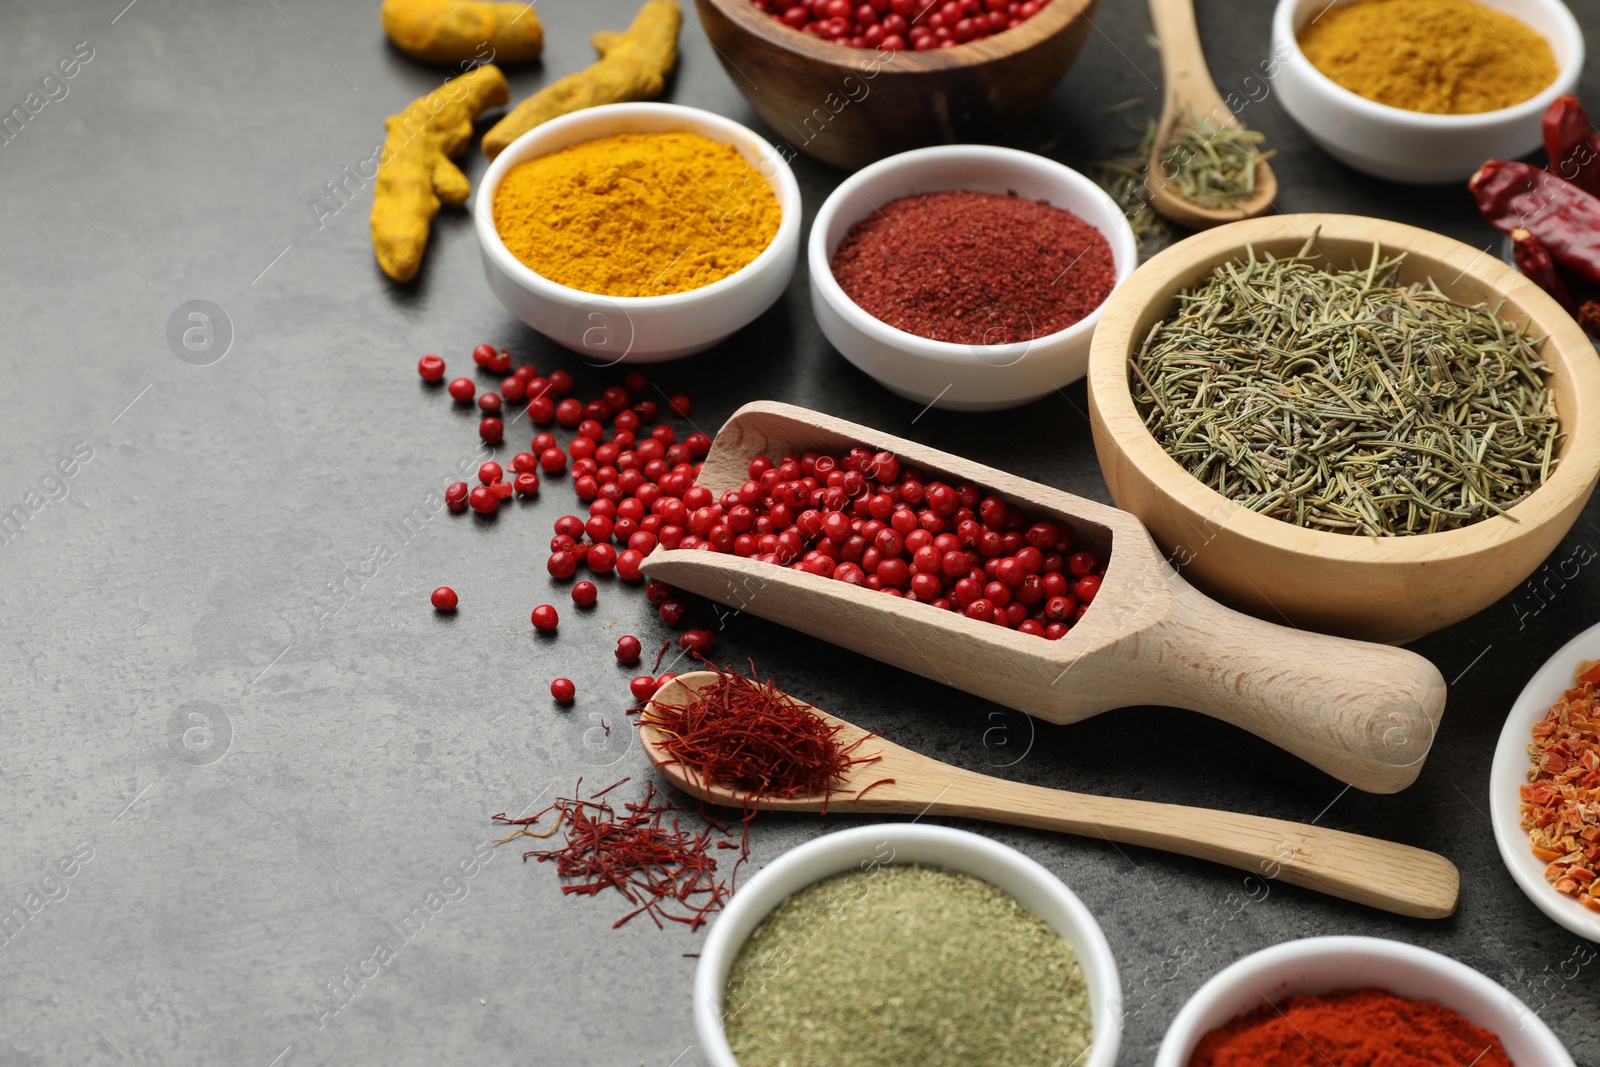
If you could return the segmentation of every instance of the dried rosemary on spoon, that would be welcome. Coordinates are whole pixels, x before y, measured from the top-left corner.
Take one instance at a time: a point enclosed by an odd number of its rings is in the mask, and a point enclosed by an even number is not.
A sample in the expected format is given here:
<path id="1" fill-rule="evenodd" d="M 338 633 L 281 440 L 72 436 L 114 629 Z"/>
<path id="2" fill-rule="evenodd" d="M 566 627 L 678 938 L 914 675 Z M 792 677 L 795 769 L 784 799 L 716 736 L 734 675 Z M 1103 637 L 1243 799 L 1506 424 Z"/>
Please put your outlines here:
<path id="1" fill-rule="evenodd" d="M 1554 465 L 1559 423 L 1538 350 L 1543 340 L 1500 318 L 1500 308 L 1455 303 L 1432 283 L 1400 286 L 1401 256 L 1386 259 L 1375 243 L 1369 266 L 1340 271 L 1311 254 L 1315 235 L 1295 257 L 1256 256 L 1220 266 L 1203 285 L 1178 293 L 1176 313 L 1155 327 L 1130 365 L 1134 401 L 1154 437 L 1188 472 L 1229 499 L 1262 514 L 1317 530 L 1372 535 L 1431 533 L 1459 528 L 1508 510 L 1542 484 Z"/>
<path id="2" fill-rule="evenodd" d="M 1205 117 L 1196 116 L 1192 109 L 1186 109 L 1175 122 L 1161 156 L 1162 170 L 1172 190 L 1183 199 L 1202 208 L 1217 210 L 1241 207 L 1255 195 L 1257 172 L 1260 164 L 1276 153 L 1259 151 L 1264 135 L 1256 131 L 1216 123 Z"/>

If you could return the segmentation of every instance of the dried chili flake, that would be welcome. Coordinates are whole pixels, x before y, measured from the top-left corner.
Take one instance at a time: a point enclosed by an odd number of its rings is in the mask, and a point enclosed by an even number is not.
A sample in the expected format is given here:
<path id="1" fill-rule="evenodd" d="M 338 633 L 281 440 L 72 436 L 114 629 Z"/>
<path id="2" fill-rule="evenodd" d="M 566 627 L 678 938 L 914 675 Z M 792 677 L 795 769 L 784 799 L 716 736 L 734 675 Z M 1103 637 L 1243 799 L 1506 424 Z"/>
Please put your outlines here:
<path id="1" fill-rule="evenodd" d="M 1533 743 L 1528 746 L 1531 762 L 1527 785 L 1521 786 L 1521 825 L 1529 834 L 1533 855 L 1548 863 L 1544 876 L 1558 892 L 1574 897 L 1591 910 L 1600 911 L 1600 895 L 1594 882 L 1600 866 L 1600 732 L 1600 709 L 1597 705 L 1597 691 L 1600 687 L 1600 661 L 1583 662 L 1575 675 L 1576 687 L 1568 689 L 1532 729 Z"/>

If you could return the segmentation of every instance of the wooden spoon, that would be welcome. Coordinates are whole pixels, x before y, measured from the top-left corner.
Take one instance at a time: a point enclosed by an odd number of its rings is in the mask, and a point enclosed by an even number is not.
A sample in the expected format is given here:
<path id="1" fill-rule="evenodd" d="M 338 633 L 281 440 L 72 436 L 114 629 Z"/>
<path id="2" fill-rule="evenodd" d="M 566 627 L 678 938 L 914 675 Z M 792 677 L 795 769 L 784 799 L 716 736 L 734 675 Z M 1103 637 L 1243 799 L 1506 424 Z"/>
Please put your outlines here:
<path id="1" fill-rule="evenodd" d="M 1307 824 L 1192 807 L 1095 796 L 1021 784 L 956 768 L 875 737 L 865 741 L 857 753 L 881 755 L 878 761 L 855 765 L 827 802 L 829 810 L 854 814 L 906 814 L 962 817 L 1069 833 L 1162 850 L 1224 864 L 1258 875 L 1411 917 L 1440 918 L 1454 913 L 1459 891 L 1459 872 L 1446 857 L 1417 848 Z M 737 808 L 745 805 L 743 793 L 708 782 L 663 750 L 660 730 L 641 722 L 641 740 L 652 762 L 676 787 L 708 803 Z M 682 675 L 656 693 L 650 705 L 683 706 L 694 692 L 717 681 L 717 673 L 701 671 Z M 762 810 L 813 812 L 823 809 L 823 797 L 760 800 Z M 859 740 L 867 731 L 813 708 L 824 721 L 843 727 L 837 738 L 844 746 Z M 877 785 L 856 800 L 856 793 L 887 777 L 894 783 Z"/>
<path id="2" fill-rule="evenodd" d="M 1165 88 L 1163 109 L 1147 165 L 1147 182 L 1152 208 L 1173 222 L 1192 229 L 1202 229 L 1263 214 L 1270 208 L 1277 195 L 1277 180 L 1267 162 L 1257 164 L 1255 196 L 1239 207 L 1222 209 L 1202 207 L 1182 198 L 1168 183 L 1160 157 L 1178 122 L 1190 113 L 1218 125 L 1241 129 L 1241 125 L 1223 100 L 1209 72 L 1200 42 L 1192 0 L 1150 0 L 1151 15 L 1160 44 Z"/>
<path id="3" fill-rule="evenodd" d="M 642 565 L 649 576 L 988 699 L 1062 724 L 1115 708 L 1153 703 L 1193 709 L 1249 730 L 1360 789 L 1395 793 L 1413 782 L 1431 745 L 1446 697 L 1446 683 L 1429 661 L 1405 650 L 1291 629 L 1241 614 L 1208 599 L 1176 574 L 1135 516 L 910 441 L 802 408 L 757 401 L 740 408 L 718 432 L 697 481 L 718 496 L 745 483 L 750 459 L 816 450 L 837 455 L 858 444 L 897 455 L 903 463 L 954 481 L 967 480 L 1023 507 L 1035 518 L 1069 523 L 1081 544 L 1107 562 L 1103 585 L 1091 609 L 1064 639 L 1051 641 L 820 576 L 720 552 L 654 549 Z"/>

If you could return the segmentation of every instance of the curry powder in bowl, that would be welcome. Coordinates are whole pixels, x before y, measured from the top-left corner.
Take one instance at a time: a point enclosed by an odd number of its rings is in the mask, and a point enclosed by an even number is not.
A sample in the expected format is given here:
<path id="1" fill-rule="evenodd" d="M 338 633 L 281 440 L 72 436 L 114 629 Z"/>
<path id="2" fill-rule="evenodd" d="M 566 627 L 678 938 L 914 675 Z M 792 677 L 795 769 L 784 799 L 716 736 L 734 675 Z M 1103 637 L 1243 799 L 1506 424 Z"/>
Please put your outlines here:
<path id="1" fill-rule="evenodd" d="M 620 134 L 587 141 L 518 164 L 506 174 L 494 193 L 493 222 L 507 249 L 522 263 L 552 282 L 584 292 L 613 297 L 659 296 L 699 289 L 731 275 L 753 262 L 776 236 L 783 214 L 772 187 L 735 147 L 688 131 Z"/>

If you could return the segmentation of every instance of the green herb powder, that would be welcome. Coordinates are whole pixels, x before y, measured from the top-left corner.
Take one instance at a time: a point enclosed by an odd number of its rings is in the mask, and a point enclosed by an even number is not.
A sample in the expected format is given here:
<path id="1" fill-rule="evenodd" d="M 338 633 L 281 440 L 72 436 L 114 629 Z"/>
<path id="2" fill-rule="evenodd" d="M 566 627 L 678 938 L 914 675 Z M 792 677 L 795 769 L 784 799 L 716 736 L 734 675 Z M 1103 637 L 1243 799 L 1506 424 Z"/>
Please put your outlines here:
<path id="1" fill-rule="evenodd" d="M 784 901 L 753 933 L 734 963 L 727 986 L 724 1021 L 730 1045 L 741 1067 L 999 1067 L 1069 1067 L 1080 1062 L 1092 1038 L 1092 1014 L 1086 983 L 1074 953 L 1056 932 L 1008 894 L 982 880 L 957 872 L 911 865 L 889 865 L 841 874 L 807 887 Z"/>
<path id="2" fill-rule="evenodd" d="M 1176 313 L 1155 327 L 1129 362 L 1133 399 L 1152 435 L 1191 475 L 1241 506 L 1306 528 L 1371 536 L 1442 532 L 1502 514 L 1542 485 L 1556 461 L 1559 422 L 1538 349 L 1543 339 L 1500 317 L 1500 308 L 1455 302 L 1432 284 L 1399 285 L 1402 257 L 1384 258 L 1375 243 L 1368 266 L 1334 270 L 1313 254 L 1315 234 L 1296 257 L 1257 256 L 1218 267 L 1206 282 L 1178 293 Z"/>

